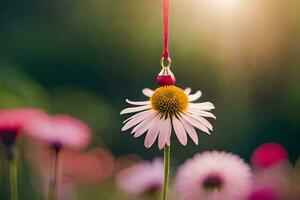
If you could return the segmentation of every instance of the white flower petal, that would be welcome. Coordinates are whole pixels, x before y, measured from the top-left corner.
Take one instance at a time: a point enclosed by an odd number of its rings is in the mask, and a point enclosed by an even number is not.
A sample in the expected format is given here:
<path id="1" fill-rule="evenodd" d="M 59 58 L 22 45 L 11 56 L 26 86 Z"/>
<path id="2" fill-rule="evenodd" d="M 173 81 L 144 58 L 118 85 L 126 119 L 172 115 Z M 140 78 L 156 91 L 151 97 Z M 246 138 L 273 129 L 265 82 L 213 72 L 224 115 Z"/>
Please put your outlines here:
<path id="1" fill-rule="evenodd" d="M 202 92 L 200 91 L 195 92 L 197 93 L 188 96 L 189 101 L 191 102 L 196 100 L 200 98 L 202 94 Z"/>
<path id="2" fill-rule="evenodd" d="M 216 108 L 214 106 L 211 102 L 203 102 L 201 103 L 190 103 L 189 106 L 195 108 L 195 109 L 204 110 L 208 110 L 208 111 Z"/>
<path id="3" fill-rule="evenodd" d="M 198 116 L 188 113 L 185 114 L 190 115 L 188 116 L 192 117 L 200 122 L 208 128 L 208 129 L 213 130 L 213 127 L 211 123 L 206 119 L 200 116 Z"/>
<path id="4" fill-rule="evenodd" d="M 126 99 L 126 101 L 128 104 L 137 105 L 149 105 L 150 103 L 150 101 L 132 101 L 128 99 Z"/>
<path id="5" fill-rule="evenodd" d="M 216 116 L 209 112 L 205 111 L 198 110 L 196 109 L 190 108 L 188 111 L 189 113 L 202 116 L 203 117 L 208 117 L 216 119 Z"/>
<path id="6" fill-rule="evenodd" d="M 122 131 L 125 131 L 138 124 L 146 119 L 150 116 L 154 114 L 152 113 L 156 113 L 155 112 L 154 110 L 149 110 L 139 113 L 141 115 L 139 115 L 135 117 L 134 117 L 130 120 L 122 127 Z"/>
<path id="7" fill-rule="evenodd" d="M 154 118 L 158 118 L 157 114 L 156 116 L 154 116 L 142 122 L 136 131 L 135 130 L 134 136 L 135 138 L 140 136 L 146 132 L 147 130 L 153 126 Z"/>
<path id="8" fill-rule="evenodd" d="M 201 130 L 202 131 L 207 133 L 210 134 L 210 133 L 207 127 L 202 124 L 202 123 L 190 116 L 186 114 L 182 114 L 181 116 L 189 123 L 195 127 Z"/>
<path id="9" fill-rule="evenodd" d="M 121 111 L 120 115 L 121 113 L 121 115 L 124 114 L 130 113 L 137 112 L 149 109 L 151 108 L 151 105 L 144 105 L 146 106 L 142 106 L 127 108 Z"/>
<path id="10" fill-rule="evenodd" d="M 171 122 L 170 118 L 166 118 L 163 122 L 162 126 L 161 126 L 159 135 L 158 140 L 158 145 L 159 149 L 163 149 L 166 144 L 167 144 L 170 139 L 172 129 L 171 128 Z"/>
<path id="11" fill-rule="evenodd" d="M 187 135 L 185 130 L 183 126 L 179 120 L 174 116 L 172 118 L 173 126 L 175 133 L 177 137 L 181 144 L 185 146 L 187 143 Z"/>
<path id="12" fill-rule="evenodd" d="M 184 92 L 187 96 L 188 95 L 191 93 L 191 88 L 187 87 L 188 88 L 185 88 Z"/>
<path id="13" fill-rule="evenodd" d="M 148 97 L 151 97 L 153 95 L 154 91 L 148 88 L 146 88 L 142 90 L 143 94 Z"/>
<path id="14" fill-rule="evenodd" d="M 197 146 L 199 142 L 198 140 L 198 137 L 196 132 L 192 125 L 183 118 L 181 117 L 179 118 L 186 131 L 191 138 L 194 142 Z"/>
<path id="15" fill-rule="evenodd" d="M 163 120 L 159 119 L 161 118 L 155 117 L 151 128 L 148 131 L 145 139 L 144 144 L 146 148 L 150 148 L 154 143 L 157 137 L 161 126 L 162 126 Z"/>

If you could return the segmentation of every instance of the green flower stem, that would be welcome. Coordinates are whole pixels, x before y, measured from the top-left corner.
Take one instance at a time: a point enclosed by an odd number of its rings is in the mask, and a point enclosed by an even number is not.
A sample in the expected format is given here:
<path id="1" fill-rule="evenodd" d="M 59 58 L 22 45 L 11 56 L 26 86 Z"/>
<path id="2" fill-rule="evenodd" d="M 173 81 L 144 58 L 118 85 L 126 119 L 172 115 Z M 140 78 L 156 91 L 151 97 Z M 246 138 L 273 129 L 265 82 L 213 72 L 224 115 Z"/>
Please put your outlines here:
<path id="1" fill-rule="evenodd" d="M 59 149 L 54 149 L 54 158 L 53 169 L 52 180 L 50 181 L 49 188 L 49 192 L 48 199 L 51 200 L 57 200 L 58 198 L 60 185 L 61 167 L 60 156 L 59 152 L 60 153 Z"/>
<path id="2" fill-rule="evenodd" d="M 166 145 L 164 148 L 164 184 L 162 194 L 162 200 L 166 200 L 167 198 L 168 187 L 169 181 L 170 164 L 170 146 Z"/>
<path id="3" fill-rule="evenodd" d="M 154 200 L 161 200 L 161 189 L 160 191 L 159 189 L 155 191 L 153 197 Z"/>
<path id="4" fill-rule="evenodd" d="M 13 158 L 9 160 L 8 159 L 9 169 L 10 185 L 10 192 L 11 200 L 17 200 L 18 198 L 17 181 L 17 164 L 15 159 Z"/>

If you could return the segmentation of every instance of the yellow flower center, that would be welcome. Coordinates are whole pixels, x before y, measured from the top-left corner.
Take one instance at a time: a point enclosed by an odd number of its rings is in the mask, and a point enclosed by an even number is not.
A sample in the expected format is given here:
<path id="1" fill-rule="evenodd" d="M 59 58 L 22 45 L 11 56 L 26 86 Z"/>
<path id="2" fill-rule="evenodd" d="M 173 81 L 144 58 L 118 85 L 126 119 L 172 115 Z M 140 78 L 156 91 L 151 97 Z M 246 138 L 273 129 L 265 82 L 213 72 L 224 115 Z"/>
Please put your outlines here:
<path id="1" fill-rule="evenodd" d="M 187 109 L 189 101 L 188 102 L 188 97 L 184 92 L 183 90 L 175 86 L 164 86 L 157 88 L 154 92 L 154 93 L 150 99 L 153 109 L 156 110 L 164 116 L 172 116 L 177 114 L 178 113 L 182 112 Z"/>

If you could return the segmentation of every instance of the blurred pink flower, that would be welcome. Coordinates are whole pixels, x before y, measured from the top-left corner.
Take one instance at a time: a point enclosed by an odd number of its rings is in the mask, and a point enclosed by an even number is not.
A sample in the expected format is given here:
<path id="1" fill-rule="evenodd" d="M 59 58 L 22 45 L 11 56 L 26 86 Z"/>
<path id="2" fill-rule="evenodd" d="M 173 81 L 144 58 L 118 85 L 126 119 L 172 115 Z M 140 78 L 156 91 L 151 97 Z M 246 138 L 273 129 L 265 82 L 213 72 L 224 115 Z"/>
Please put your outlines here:
<path id="1" fill-rule="evenodd" d="M 249 196 L 248 200 L 279 200 L 279 192 L 275 187 L 266 186 L 262 187 L 254 188 L 251 192 Z"/>
<path id="2" fill-rule="evenodd" d="M 249 192 L 252 184 L 252 175 L 250 167 L 239 157 L 230 153 L 213 151 L 214 152 L 205 152 L 194 156 L 194 158 L 187 160 L 179 169 L 176 178 L 176 189 L 180 195 L 180 199 L 187 200 L 201 199 L 210 200 L 233 200 L 247 198 Z"/>
<path id="3" fill-rule="evenodd" d="M 37 109 L 25 108 L 22 108 L 18 109 L 4 109 L 0 110 L 0 138 L 5 145 L 13 145 L 17 136 L 23 127 L 25 125 L 34 119 L 38 118 L 43 115 L 44 115 L 44 111 Z"/>
<path id="4" fill-rule="evenodd" d="M 279 144 L 273 143 L 267 143 L 258 147 L 253 154 L 251 159 L 252 161 L 252 165 L 258 168 L 266 168 L 270 167 L 274 165 L 287 163 L 288 161 L 288 154 L 285 148 Z"/>
<path id="5" fill-rule="evenodd" d="M 256 168 L 254 171 L 254 187 L 252 192 L 253 200 L 255 196 L 258 200 L 260 195 L 267 195 L 266 199 L 276 199 L 293 200 L 289 198 L 288 197 L 288 191 L 291 187 L 289 183 L 290 176 L 292 171 L 292 167 L 290 165 L 286 164 L 282 164 L 278 165 L 274 165 L 267 168 Z"/>
<path id="6" fill-rule="evenodd" d="M 107 150 L 99 148 L 95 148 L 84 153 L 78 153 L 66 150 L 62 151 L 62 173 L 64 177 L 66 177 L 74 183 L 82 185 L 87 184 L 99 183 L 104 180 L 112 174 L 114 166 L 114 158 L 112 154 Z"/>
<path id="7" fill-rule="evenodd" d="M 161 159 L 155 159 L 152 163 L 148 162 L 141 162 L 123 170 L 118 173 L 116 179 L 118 187 L 126 192 L 137 195 L 139 195 L 156 191 L 160 191 L 163 185 L 164 169 L 163 163 Z"/>
<path id="8" fill-rule="evenodd" d="M 142 162 L 142 160 L 138 155 L 134 154 L 128 154 L 117 158 L 116 161 L 114 171 L 117 173 L 136 164 L 140 162 Z"/>
<path id="9" fill-rule="evenodd" d="M 80 150 L 84 148 L 89 144 L 91 135 L 89 127 L 83 122 L 73 117 L 66 115 L 57 115 L 53 116 L 45 116 L 31 121 L 24 127 L 24 131 L 30 136 L 36 139 L 47 143 L 51 146 L 56 148 L 65 147 L 74 150 Z"/>
<path id="10" fill-rule="evenodd" d="M 60 154 L 61 166 L 60 164 L 61 177 L 61 181 L 59 194 L 60 198 L 65 200 L 70 199 L 75 200 L 77 186 L 96 184 L 100 183 L 104 181 L 110 176 L 112 175 L 114 168 L 114 158 L 110 151 L 102 148 L 94 148 L 85 152 L 72 151 L 68 149 L 61 149 Z M 36 176 L 34 180 L 36 185 L 37 190 L 43 195 L 47 194 L 47 189 L 49 185 L 51 170 L 49 170 L 49 166 L 53 165 L 52 157 L 54 153 L 41 142 L 29 141 L 26 151 L 31 152 L 25 154 L 34 171 L 33 175 Z"/>

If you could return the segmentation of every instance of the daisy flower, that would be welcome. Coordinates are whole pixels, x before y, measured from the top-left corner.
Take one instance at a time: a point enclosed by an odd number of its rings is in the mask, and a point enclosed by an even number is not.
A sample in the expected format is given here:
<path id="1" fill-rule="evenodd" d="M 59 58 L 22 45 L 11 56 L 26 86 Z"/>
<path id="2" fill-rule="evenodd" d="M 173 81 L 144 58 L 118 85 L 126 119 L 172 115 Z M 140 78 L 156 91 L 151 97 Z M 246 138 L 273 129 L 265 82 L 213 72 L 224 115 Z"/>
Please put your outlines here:
<path id="1" fill-rule="evenodd" d="M 158 146 L 160 150 L 166 145 L 170 146 L 170 140 L 172 129 L 173 128 L 178 139 L 182 145 L 187 145 L 187 135 L 189 135 L 196 145 L 198 142 L 198 137 L 195 128 L 199 129 L 208 134 L 213 130 L 213 126 L 205 117 L 216 118 L 210 111 L 215 108 L 211 102 L 193 103 L 200 98 L 202 93 L 199 91 L 191 95 L 191 88 L 182 89 L 173 85 L 166 85 L 160 87 L 153 91 L 153 90 L 147 88 L 143 90 L 143 94 L 150 99 L 146 101 L 131 101 L 126 99 L 127 103 L 137 107 L 133 107 L 127 108 L 121 111 L 121 115 L 131 113 L 137 113 L 124 121 L 123 131 L 133 128 L 131 132 L 136 138 L 147 132 L 144 144 L 148 148 L 150 148 L 158 137 Z"/>
<path id="2" fill-rule="evenodd" d="M 90 130 L 88 126 L 83 122 L 78 119 L 72 117 L 67 115 L 60 115 L 50 116 L 46 115 L 37 119 L 33 120 L 24 127 L 24 131 L 31 137 L 51 148 L 53 155 L 53 165 L 52 172 L 50 176 L 49 182 L 48 199 L 58 199 L 60 192 L 60 186 L 62 174 L 61 173 L 61 151 L 65 149 L 76 150 L 81 150 L 89 144 L 90 140 Z"/>
<path id="3" fill-rule="evenodd" d="M 52 147 L 57 148 L 65 147 L 72 150 L 80 150 L 84 148 L 89 144 L 91 135 L 89 127 L 83 122 L 73 117 L 67 115 L 63 115 L 47 116 L 45 116 L 32 121 L 24 126 L 25 133 L 31 137 L 43 142 L 47 144 Z"/>
<path id="4" fill-rule="evenodd" d="M 19 109 L 4 109 L 0 110 L 0 138 L 2 141 L 6 146 L 10 146 L 14 144 L 17 136 L 20 132 L 24 125 L 28 124 L 27 123 L 35 118 L 39 117 L 44 114 L 41 110 L 37 109 L 25 108 L 21 108 Z"/>
<path id="5" fill-rule="evenodd" d="M 116 178 L 117 186 L 124 191 L 135 195 L 140 195 L 148 193 L 151 194 L 161 190 L 163 185 L 164 166 L 162 160 L 158 159 L 155 159 L 152 163 L 150 162 L 141 162 L 130 167 L 122 170 L 117 174 Z"/>
<path id="6" fill-rule="evenodd" d="M 239 157 L 230 153 L 213 151 L 214 152 L 205 152 L 194 156 L 194 158 L 187 160 L 179 169 L 176 178 L 176 189 L 179 193 L 182 200 L 196 200 L 200 199 L 213 200 L 238 200 L 247 198 L 249 192 L 252 184 L 252 175 L 250 167 Z"/>

